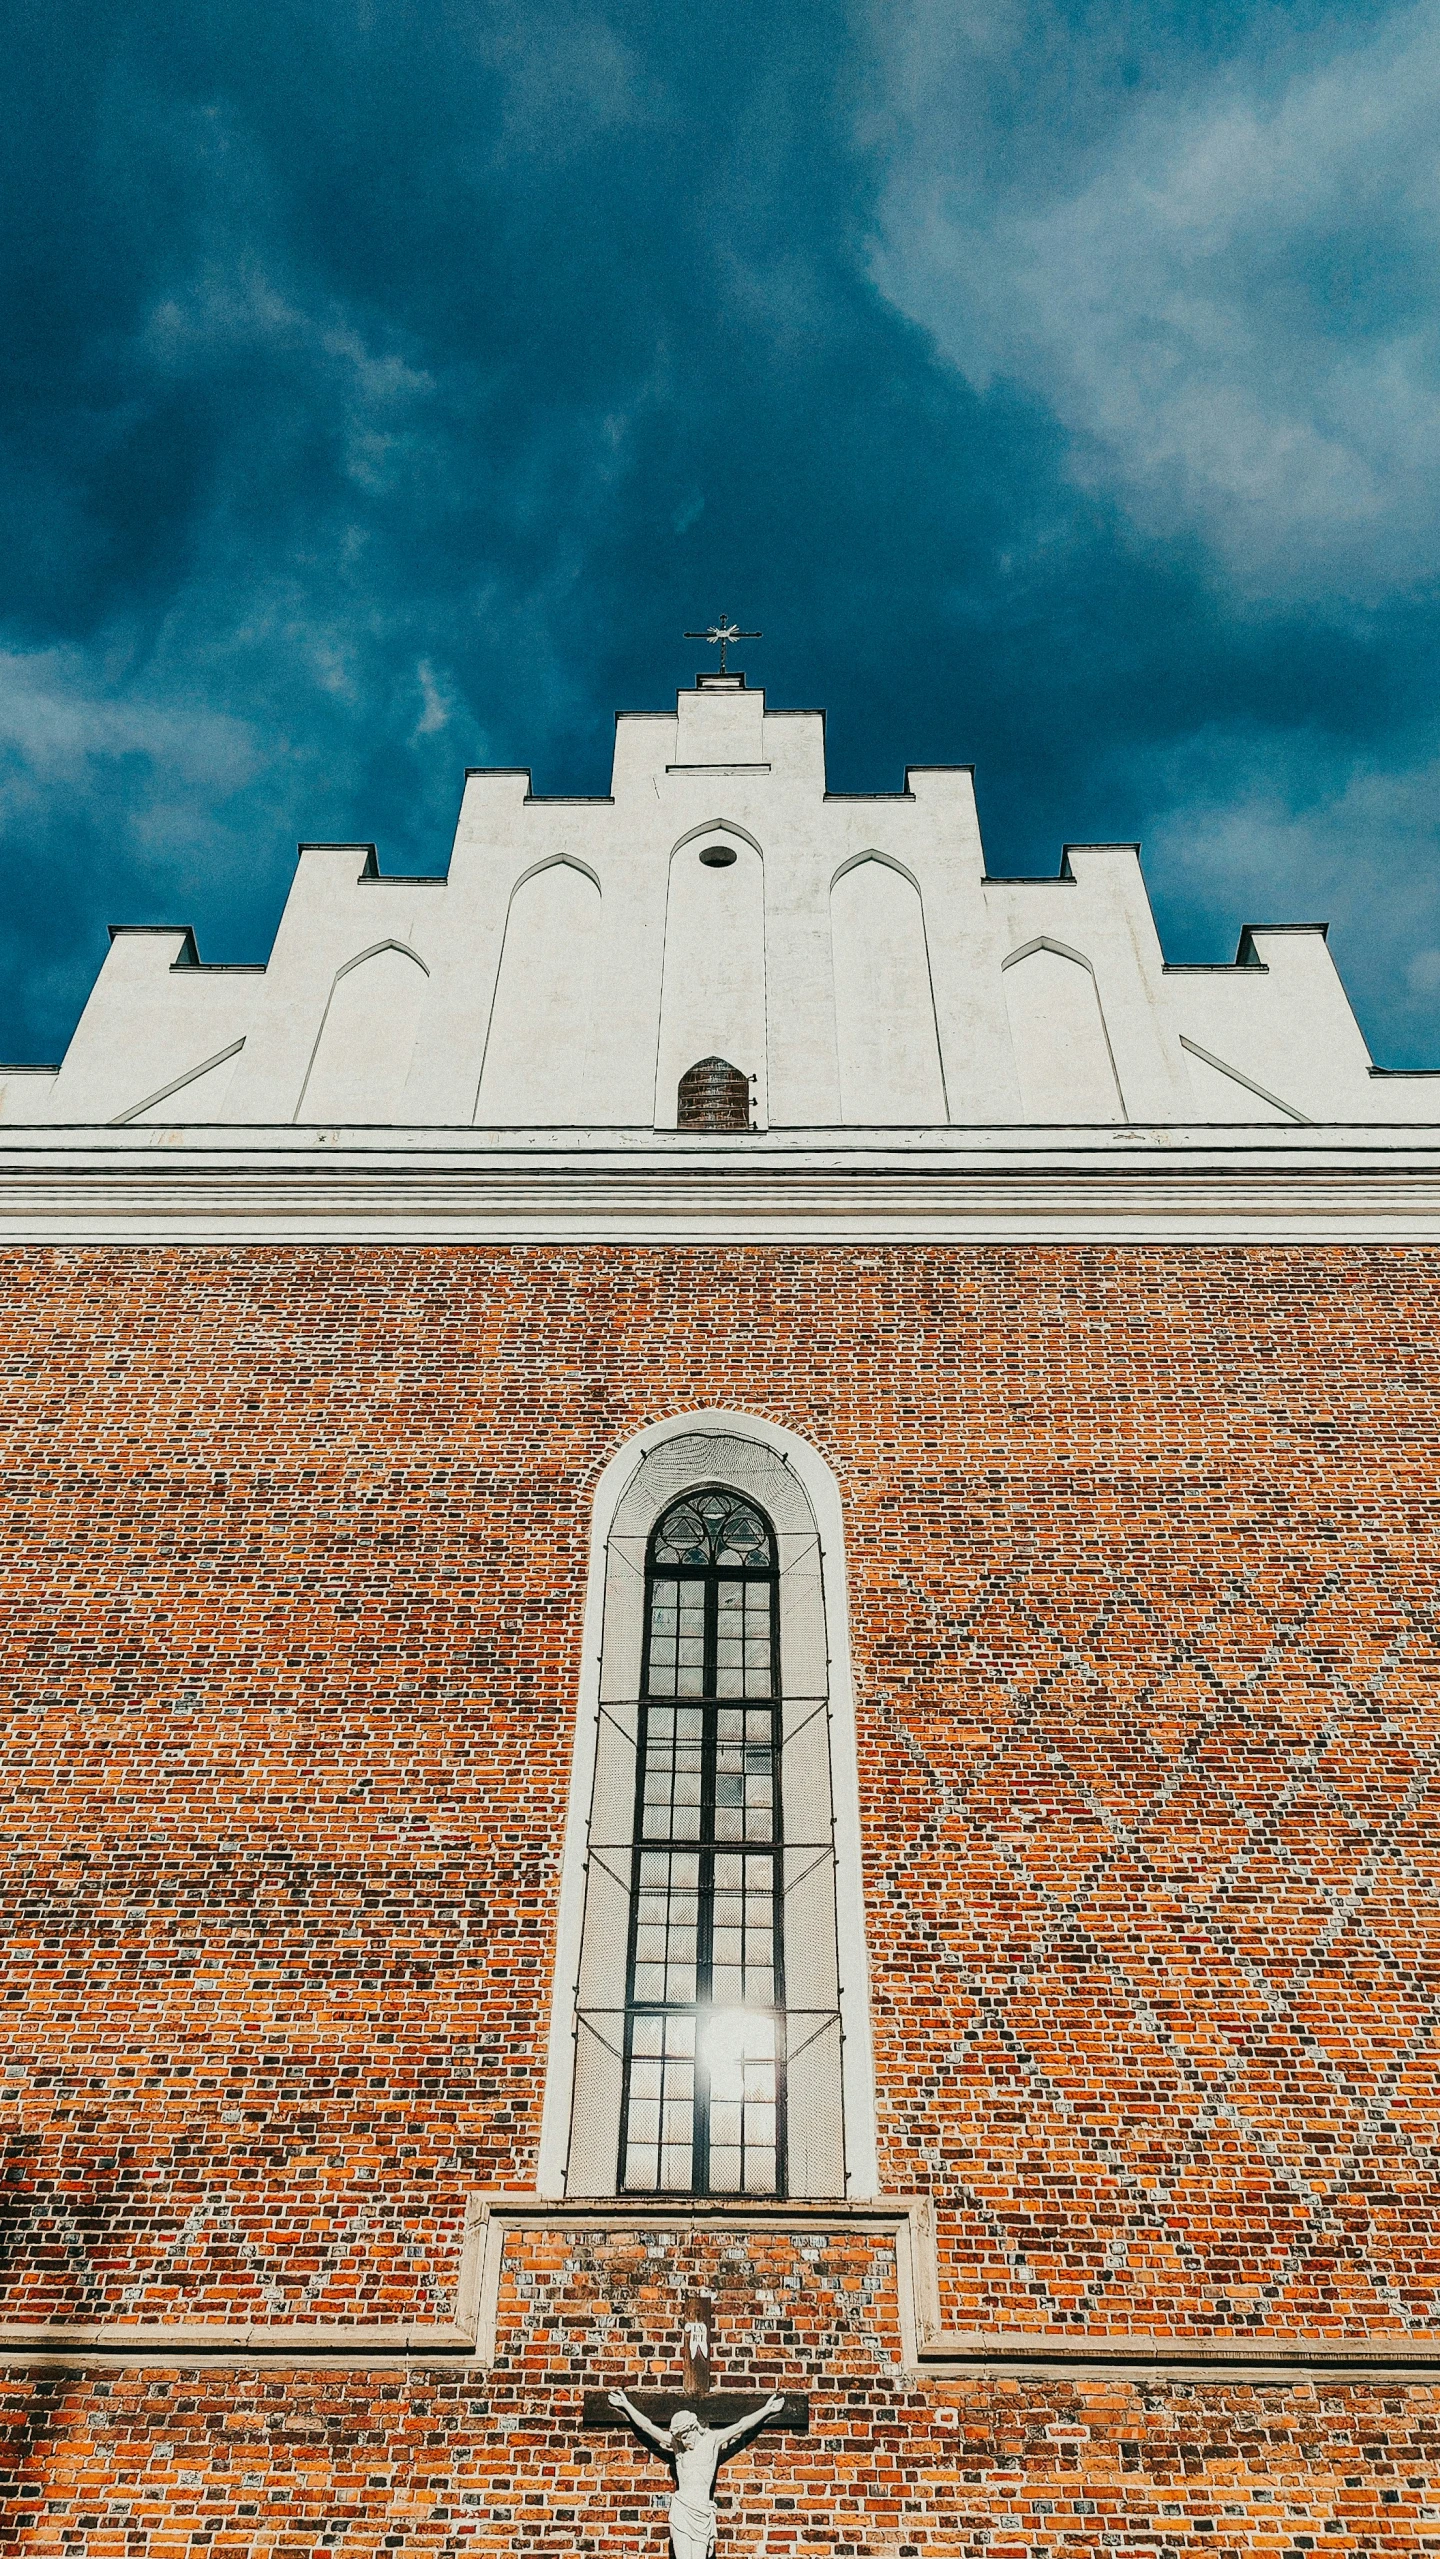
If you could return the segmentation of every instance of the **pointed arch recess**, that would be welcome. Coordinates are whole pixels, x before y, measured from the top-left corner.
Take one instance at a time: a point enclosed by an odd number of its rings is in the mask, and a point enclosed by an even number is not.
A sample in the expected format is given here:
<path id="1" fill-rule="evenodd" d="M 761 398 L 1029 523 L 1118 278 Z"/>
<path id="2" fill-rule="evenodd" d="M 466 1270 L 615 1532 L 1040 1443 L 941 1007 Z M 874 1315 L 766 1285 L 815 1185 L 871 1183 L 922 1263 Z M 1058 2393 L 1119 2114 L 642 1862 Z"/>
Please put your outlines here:
<path id="1" fill-rule="evenodd" d="M 672 863 L 676 855 L 693 843 L 715 836 L 727 836 L 754 851 L 764 864 L 763 846 L 756 837 L 736 822 L 722 817 L 688 829 L 672 846 L 669 859 Z"/>
<path id="2" fill-rule="evenodd" d="M 419 1010 L 430 968 L 417 951 L 396 937 L 383 937 L 341 963 L 334 972 L 294 1112 L 294 1120 L 339 1118 L 388 1124 L 396 1120 L 419 1029 Z M 413 1019 L 385 1019 L 379 1036 L 356 1044 L 347 1065 L 355 1088 L 352 1106 L 340 1114 L 317 1110 L 312 1088 L 320 1071 L 333 1061 L 327 1056 L 327 1041 L 343 1040 L 354 1026 L 344 1020 L 349 994 L 340 992 L 359 969 L 392 953 L 420 974 L 410 999 Z M 339 1062 L 342 1083 L 347 1061 L 342 1057 Z"/>
<path id="3" fill-rule="evenodd" d="M 916 877 L 901 861 L 877 848 L 867 846 L 841 862 L 831 878 L 829 900 L 836 1050 L 844 1122 L 854 1125 L 924 1125 L 949 1122 L 949 1105 L 923 893 Z M 869 925 L 837 908 L 837 892 L 866 872 L 889 874 L 904 885 L 905 897 Z"/>
<path id="4" fill-rule="evenodd" d="M 338 967 L 332 984 L 337 984 L 357 968 L 386 951 L 393 951 L 414 963 L 428 979 L 431 972 L 428 965 L 412 946 L 393 937 L 387 937 L 369 946 Z"/>
<path id="5" fill-rule="evenodd" d="M 655 1052 L 653 1118 L 656 1127 L 675 1127 L 679 1078 L 699 1057 L 721 1053 L 752 1080 L 755 1127 L 768 1126 L 768 973 L 765 857 L 760 842 L 737 822 L 722 818 L 686 830 L 673 845 L 668 859 Z M 687 877 L 677 858 L 688 849 L 719 836 L 735 847 L 740 858 L 730 869 Z"/>
<path id="6" fill-rule="evenodd" d="M 1001 962 L 1001 975 L 1043 955 L 1074 966 L 1089 980 L 1090 996 L 1068 1022 L 1056 1022 L 1052 1008 L 1041 1007 L 1041 1019 L 1026 1018 L 1026 1008 L 1017 991 L 1025 982 L 1017 976 L 1006 990 L 1006 1005 L 1016 1069 L 1030 1122 L 1055 1125 L 1126 1122 L 1129 1116 L 1097 974 L 1088 955 L 1044 933 L 1011 951 Z"/>
<path id="7" fill-rule="evenodd" d="M 471 1120 L 480 1123 L 487 1073 L 503 1072 L 503 1061 L 492 1054 L 503 995 L 508 994 L 507 963 L 516 966 L 513 938 L 516 906 L 523 893 L 537 880 L 550 872 L 565 871 L 584 881 L 594 893 L 597 910 L 604 897 L 600 878 L 593 868 L 569 853 L 549 855 L 531 865 L 511 883 L 486 1018 L 486 1028 Z M 597 936 L 593 922 L 581 938 L 578 979 L 574 986 L 571 1027 L 575 1034 L 564 1054 L 572 1071 L 565 1077 L 570 1108 L 557 1114 L 560 1120 L 574 1122 L 582 1116 L 590 1040 Z M 567 955 L 558 951 L 551 956 L 557 967 Z M 520 1115 L 528 1121 L 534 1113 Z"/>

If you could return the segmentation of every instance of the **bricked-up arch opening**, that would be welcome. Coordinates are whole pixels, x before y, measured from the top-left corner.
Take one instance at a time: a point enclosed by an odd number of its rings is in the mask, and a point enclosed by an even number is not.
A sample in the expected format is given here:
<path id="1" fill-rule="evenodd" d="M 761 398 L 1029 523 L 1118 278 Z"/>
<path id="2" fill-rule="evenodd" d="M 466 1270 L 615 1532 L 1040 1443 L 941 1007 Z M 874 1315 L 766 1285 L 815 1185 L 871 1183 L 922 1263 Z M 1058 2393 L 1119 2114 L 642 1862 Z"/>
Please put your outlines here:
<path id="1" fill-rule="evenodd" d="M 838 1491 L 819 1453 L 759 1417 L 715 1414 L 652 1428 L 613 1461 L 597 1489 L 585 1674 L 570 1804 L 540 2172 L 543 2192 L 606 2196 L 637 2192 L 828 2197 L 875 2192 L 875 2135 L 859 1842 L 859 1810 Z"/>
<path id="2" fill-rule="evenodd" d="M 693 1064 L 678 1082 L 677 1126 L 682 1130 L 714 1132 L 746 1131 L 751 1127 L 750 1083 L 746 1073 L 714 1054 Z"/>

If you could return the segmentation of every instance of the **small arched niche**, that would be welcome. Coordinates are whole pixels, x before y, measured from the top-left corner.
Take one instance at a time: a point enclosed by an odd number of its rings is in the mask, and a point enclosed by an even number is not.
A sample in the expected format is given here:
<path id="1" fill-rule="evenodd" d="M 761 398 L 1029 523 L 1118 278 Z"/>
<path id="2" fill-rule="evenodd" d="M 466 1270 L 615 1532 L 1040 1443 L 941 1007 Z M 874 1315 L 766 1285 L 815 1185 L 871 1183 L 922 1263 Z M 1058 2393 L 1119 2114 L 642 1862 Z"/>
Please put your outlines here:
<path id="1" fill-rule="evenodd" d="M 751 1125 L 750 1082 L 744 1071 L 718 1056 L 711 1055 L 691 1066 L 679 1080 L 677 1095 L 677 1125 L 680 1130 L 720 1133 L 748 1131 Z"/>
<path id="2" fill-rule="evenodd" d="M 405 1087 L 418 1036 L 428 973 L 416 954 L 396 942 L 386 942 L 346 963 L 336 974 L 296 1115 L 296 1121 L 394 1124 L 401 1117 Z"/>

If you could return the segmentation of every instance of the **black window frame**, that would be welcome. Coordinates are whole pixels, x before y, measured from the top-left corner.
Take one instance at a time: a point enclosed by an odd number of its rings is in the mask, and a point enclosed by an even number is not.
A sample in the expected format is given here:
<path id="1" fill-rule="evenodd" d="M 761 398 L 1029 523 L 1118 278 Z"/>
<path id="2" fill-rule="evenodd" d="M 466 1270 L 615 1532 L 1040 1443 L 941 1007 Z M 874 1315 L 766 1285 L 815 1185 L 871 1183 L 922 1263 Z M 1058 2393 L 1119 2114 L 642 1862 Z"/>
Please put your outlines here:
<path id="1" fill-rule="evenodd" d="M 782 2201 L 787 2193 L 784 1919 L 783 1737 L 779 1546 L 774 1522 L 759 1501 L 719 1480 L 690 1488 L 666 1502 L 647 1539 L 629 1914 L 626 1946 L 623 2060 L 616 2191 L 744 2199 L 748 2193 Z M 716 1856 L 768 1856 L 771 1870 L 772 2006 L 749 2012 L 771 2019 L 775 2070 L 775 2183 L 762 2190 L 711 2185 L 709 2073 L 703 2055 L 703 2023 L 712 2003 Z M 638 2016 L 694 2016 L 691 2177 L 688 2188 L 626 2184 L 634 2029 Z M 697 1856 L 699 1871 L 695 1998 L 691 2003 L 636 1998 L 634 1989 L 643 1856 L 646 1851 Z M 769 1712 L 772 1813 L 768 1840 L 722 1839 L 716 1837 L 716 1770 L 721 1712 L 735 1710 Z M 655 1837 L 645 1829 L 650 1710 L 698 1709 L 703 1719 L 699 1838 Z M 765 1530 L 771 1559 L 764 1567 L 659 1563 L 655 1551 L 676 1512 L 716 1494 L 754 1514 Z M 650 1693 L 655 1582 L 703 1578 L 705 1587 L 704 1657 L 701 1694 Z M 764 1698 L 717 1694 L 719 1593 L 722 1583 L 769 1584 L 770 1691 Z"/>

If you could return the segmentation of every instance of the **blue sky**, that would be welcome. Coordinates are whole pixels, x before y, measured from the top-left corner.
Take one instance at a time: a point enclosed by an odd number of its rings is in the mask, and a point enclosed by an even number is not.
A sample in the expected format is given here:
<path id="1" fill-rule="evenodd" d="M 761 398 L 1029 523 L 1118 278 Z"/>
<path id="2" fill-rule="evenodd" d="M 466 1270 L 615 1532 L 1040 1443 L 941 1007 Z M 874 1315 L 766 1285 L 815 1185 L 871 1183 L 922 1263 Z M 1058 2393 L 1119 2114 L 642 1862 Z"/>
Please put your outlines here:
<path id="1" fill-rule="evenodd" d="M 539 790 L 604 790 L 615 708 L 658 706 L 703 655 L 679 635 L 725 608 L 766 632 L 745 662 L 778 703 L 826 706 L 834 786 L 894 788 L 905 762 L 974 760 L 991 868 L 1052 869 L 1063 838 L 1138 837 L 1171 957 L 1229 959 L 1242 921 L 1330 919 L 1335 950 L 1379 1061 L 1440 1064 L 1440 21 L 1432 8 L 979 0 L 670 6 L 381 0 L 134 0 L 123 12 L 78 1 L 12 21 L 0 293 L 0 830 L 5 870 L 0 1055 L 58 1057 L 115 921 L 193 921 L 210 959 L 264 956 L 302 837 L 373 837 L 388 868 L 443 863 L 466 762 L 531 764 Z"/>

